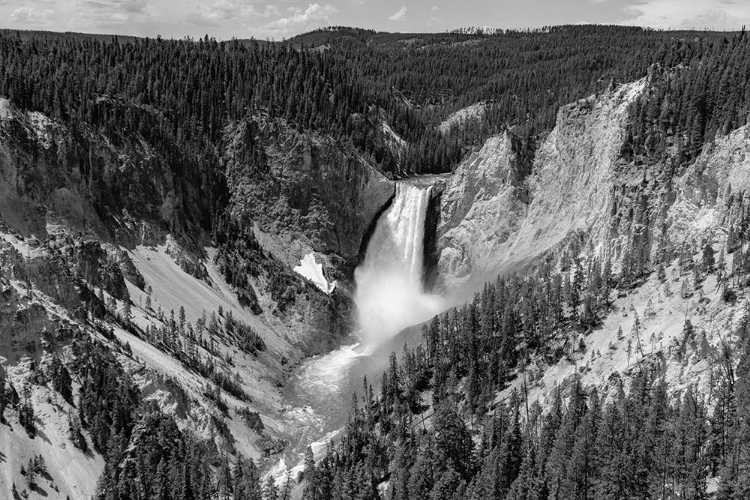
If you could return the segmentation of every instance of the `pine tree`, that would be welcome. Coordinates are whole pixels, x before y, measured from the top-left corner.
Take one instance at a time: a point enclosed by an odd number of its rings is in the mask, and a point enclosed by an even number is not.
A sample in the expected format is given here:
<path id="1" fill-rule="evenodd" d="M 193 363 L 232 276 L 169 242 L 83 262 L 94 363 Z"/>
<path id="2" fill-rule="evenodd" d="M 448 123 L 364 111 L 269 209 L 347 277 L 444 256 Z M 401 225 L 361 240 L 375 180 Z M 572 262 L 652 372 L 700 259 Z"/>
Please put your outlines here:
<path id="1" fill-rule="evenodd" d="M 278 500 L 291 500 L 292 496 L 292 492 L 293 486 L 291 476 L 291 472 L 287 470 L 287 474 L 285 479 L 284 484 L 278 494 Z"/>
<path id="2" fill-rule="evenodd" d="M 26 383 L 23 388 L 23 393 L 22 402 L 19 411 L 19 422 L 26 430 L 30 435 L 34 434 L 36 429 L 35 426 L 35 415 L 33 405 L 31 399 L 31 387 Z"/>
<path id="3" fill-rule="evenodd" d="M 36 487 L 36 483 L 37 471 L 33 464 L 32 459 L 29 459 L 29 462 L 26 468 L 26 479 L 29 486 L 32 491 Z"/>
<path id="4" fill-rule="evenodd" d="M 318 483 L 317 471 L 312 450 L 309 446 L 306 449 L 304 459 L 304 467 L 303 476 L 306 484 L 303 493 L 303 500 L 323 500 L 318 495 L 320 486 Z"/>
<path id="5" fill-rule="evenodd" d="M 179 310 L 179 314 L 178 318 L 179 320 L 179 327 L 181 331 L 184 330 L 186 321 L 186 315 L 185 311 L 184 306 L 181 305 Z"/>
<path id="6" fill-rule="evenodd" d="M 164 460 L 163 456 L 157 465 L 155 472 L 153 488 L 154 494 L 154 500 L 170 500 L 170 486 L 168 472 L 168 467 Z"/>
<path id="7" fill-rule="evenodd" d="M 715 252 L 712 245 L 710 241 L 705 244 L 703 249 L 702 256 L 702 265 L 705 273 L 709 273 L 713 272 L 715 267 Z"/>
<path id="8" fill-rule="evenodd" d="M 597 480 L 598 472 L 597 463 L 595 459 L 595 446 L 601 418 L 601 411 L 597 392 L 594 389 L 589 397 L 589 403 L 584 417 L 576 430 L 570 455 L 567 465 L 564 479 L 561 485 L 561 498 L 579 499 L 594 498 L 593 494 L 594 486 Z"/>
<path id="9" fill-rule="evenodd" d="M 123 304 L 123 316 L 126 321 L 130 321 L 132 317 L 132 311 L 131 304 L 129 299 L 124 299 Z"/>
<path id="10" fill-rule="evenodd" d="M 410 471 L 408 485 L 408 499 L 421 498 L 428 498 L 434 486 L 436 469 L 435 471 L 435 460 L 429 443 L 425 447 L 418 452 L 413 466 Z"/>
<path id="11" fill-rule="evenodd" d="M 624 393 L 620 391 L 617 401 L 609 403 L 605 408 L 597 437 L 594 454 L 596 458 L 599 472 L 594 488 L 595 493 L 594 498 L 607 500 L 621 498 L 628 498 L 625 488 L 627 479 L 623 461 L 623 423 L 620 408 L 624 403 Z"/>
<path id="12" fill-rule="evenodd" d="M 629 367 L 631 355 L 632 355 L 632 340 L 630 339 L 628 339 L 626 350 L 627 356 L 627 361 L 628 367 Z"/>
<path id="13" fill-rule="evenodd" d="M 720 480 L 718 496 L 720 500 L 731 500 L 746 498 L 750 495 L 750 421 L 747 417 L 750 413 L 750 341 L 746 338 L 743 343 L 740 354 L 740 362 L 736 370 L 737 378 L 734 388 L 734 399 L 736 407 L 729 406 L 728 418 L 730 425 L 728 433 L 726 459 L 720 475 Z"/>
<path id="14" fill-rule="evenodd" d="M 410 445 L 403 441 L 397 443 L 392 464 L 392 471 L 390 480 L 389 495 L 389 500 L 409 500 L 408 491 L 410 480 L 410 471 L 413 464 Z"/>
<path id="15" fill-rule="evenodd" d="M 430 493 L 429 500 L 458 500 L 462 498 L 462 492 L 465 486 L 461 476 L 451 467 L 449 465 L 447 470 L 443 471 Z"/>
<path id="16" fill-rule="evenodd" d="M 438 457 L 441 461 L 450 461 L 456 471 L 464 478 L 469 477 L 472 465 L 473 441 L 464 421 L 454 410 L 447 405 L 443 405 L 436 409 L 434 417 L 434 430 L 436 435 L 435 446 Z"/>
<path id="17" fill-rule="evenodd" d="M 5 418 L 4 413 L 7 402 L 6 389 L 6 384 L 4 370 L 0 367 L 0 423 L 5 423 Z"/>
<path id="18" fill-rule="evenodd" d="M 279 500 L 279 491 L 276 485 L 275 478 L 270 475 L 266 481 L 265 487 L 263 491 L 263 500 Z"/>
<path id="19" fill-rule="evenodd" d="M 571 388 L 570 401 L 567 410 L 564 414 L 560 425 L 555 435 L 554 444 L 548 458 L 545 471 L 548 479 L 550 499 L 559 500 L 566 498 L 564 487 L 568 465 L 568 461 L 573 451 L 576 435 L 576 431 L 585 414 L 585 397 L 579 380 L 575 380 Z"/>

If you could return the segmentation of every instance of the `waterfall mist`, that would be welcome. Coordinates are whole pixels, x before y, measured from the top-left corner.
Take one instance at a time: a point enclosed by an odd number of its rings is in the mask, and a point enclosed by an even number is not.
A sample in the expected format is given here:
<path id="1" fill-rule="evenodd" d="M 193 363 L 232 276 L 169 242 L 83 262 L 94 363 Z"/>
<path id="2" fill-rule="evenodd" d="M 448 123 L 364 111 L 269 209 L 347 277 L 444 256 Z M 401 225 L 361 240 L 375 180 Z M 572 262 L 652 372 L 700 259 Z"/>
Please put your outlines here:
<path id="1" fill-rule="evenodd" d="M 395 198 L 391 206 L 381 217 L 368 244 L 364 262 L 355 270 L 355 279 L 357 287 L 356 300 L 361 337 L 365 343 L 376 344 L 388 339 L 407 327 L 425 321 L 441 311 L 443 301 L 441 297 L 424 292 L 422 279 L 423 273 L 423 251 L 425 219 L 430 197 L 431 187 L 413 185 L 401 182 L 397 184 Z"/>

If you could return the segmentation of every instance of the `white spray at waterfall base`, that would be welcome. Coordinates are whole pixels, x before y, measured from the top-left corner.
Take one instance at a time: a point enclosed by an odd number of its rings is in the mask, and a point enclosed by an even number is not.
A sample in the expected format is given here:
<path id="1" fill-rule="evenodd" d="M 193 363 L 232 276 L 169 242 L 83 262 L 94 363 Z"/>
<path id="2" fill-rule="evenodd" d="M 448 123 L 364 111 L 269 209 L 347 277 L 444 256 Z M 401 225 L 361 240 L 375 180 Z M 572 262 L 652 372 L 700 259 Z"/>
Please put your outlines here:
<path id="1" fill-rule="evenodd" d="M 283 457 L 269 473 L 281 484 L 289 471 L 293 477 L 303 470 L 305 449 L 310 446 L 316 459 L 321 458 L 332 440 L 336 440 L 345 426 L 352 394 L 361 387 L 363 375 L 376 381 L 383 367 L 377 363 L 386 359 L 377 350 L 403 329 L 427 320 L 441 311 L 447 302 L 442 297 L 426 293 L 423 288 L 425 223 L 431 192 L 431 187 L 414 185 L 407 182 L 398 182 L 393 203 L 379 219 L 368 245 L 364 261 L 355 271 L 357 290 L 355 299 L 357 304 L 360 342 L 345 345 L 332 352 L 307 359 L 295 371 L 295 375 L 285 389 L 285 399 L 292 408 L 285 414 L 295 430 L 290 437 L 291 445 Z M 313 257 L 302 263 L 298 271 L 316 271 L 308 276 L 320 277 L 322 272 Z"/>
<path id="2" fill-rule="evenodd" d="M 371 344 L 379 343 L 392 337 L 405 328 L 427 320 L 442 310 L 443 302 L 442 297 L 424 292 L 422 280 L 423 273 L 424 229 L 431 188 L 403 183 L 397 183 L 395 198 L 391 206 L 379 220 L 368 246 L 364 262 L 354 271 L 357 288 L 356 297 L 362 341 Z"/>

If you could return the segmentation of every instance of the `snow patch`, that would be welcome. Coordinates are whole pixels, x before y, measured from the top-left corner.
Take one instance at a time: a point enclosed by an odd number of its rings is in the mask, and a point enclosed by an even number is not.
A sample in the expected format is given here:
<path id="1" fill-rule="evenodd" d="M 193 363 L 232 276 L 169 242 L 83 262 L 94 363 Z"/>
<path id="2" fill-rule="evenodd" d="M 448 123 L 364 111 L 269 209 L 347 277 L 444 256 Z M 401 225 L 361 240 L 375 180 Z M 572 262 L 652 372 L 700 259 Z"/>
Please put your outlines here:
<path id="1" fill-rule="evenodd" d="M 332 293 L 336 285 L 335 281 L 329 284 L 323 273 L 323 265 L 317 262 L 314 253 L 308 253 L 302 258 L 300 265 L 295 267 L 294 271 L 310 281 L 317 287 L 325 293 L 330 294 Z"/>

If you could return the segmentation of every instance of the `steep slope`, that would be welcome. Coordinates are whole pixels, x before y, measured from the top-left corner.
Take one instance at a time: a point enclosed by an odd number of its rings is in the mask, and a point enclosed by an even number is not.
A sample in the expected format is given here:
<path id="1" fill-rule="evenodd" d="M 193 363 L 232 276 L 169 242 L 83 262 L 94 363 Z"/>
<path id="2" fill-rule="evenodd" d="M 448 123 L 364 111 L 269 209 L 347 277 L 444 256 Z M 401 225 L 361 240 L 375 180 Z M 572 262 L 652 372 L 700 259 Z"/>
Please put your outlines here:
<path id="1" fill-rule="evenodd" d="M 33 234 L 42 239 L 47 238 L 46 224 L 58 218 L 64 225 L 89 237 L 106 240 L 116 239 L 127 245 L 151 236 L 159 237 L 160 229 L 168 230 L 184 241 L 198 242 L 209 228 L 211 213 L 220 194 L 217 172 L 177 152 L 175 160 L 166 158 L 141 136 L 128 134 L 123 131 L 107 133 L 81 123 L 75 128 L 50 119 L 39 112 L 27 112 L 13 107 L 6 98 L 0 98 L 0 163 L 2 197 L 0 212 L 7 223 L 27 234 Z M 126 108 L 154 127 L 152 142 L 160 142 L 162 149 L 176 148 L 175 139 L 159 125 L 160 115 L 149 108 L 132 106 L 102 98 L 97 102 L 102 112 Z M 196 177 L 204 181 L 198 185 L 190 182 Z"/>
<path id="2" fill-rule="evenodd" d="M 329 137 L 298 132 L 283 122 L 258 117 L 227 131 L 227 149 L 220 164 L 227 175 L 192 170 L 197 162 L 177 168 L 139 135 L 111 137 L 85 125 L 76 131 L 39 113 L 19 111 L 4 99 L 0 100 L 0 236 L 3 303 L 0 320 L 0 397 L 7 425 L 0 425 L 4 457 L 0 485 L 2 496 L 12 489 L 60 498 L 90 498 L 105 467 L 100 443 L 81 417 L 82 442 L 88 442 L 88 452 L 73 446 L 70 416 L 81 413 L 83 377 L 76 345 L 91 338 L 116 355 L 112 360 L 134 384 L 145 406 L 136 411 L 149 413 L 150 403 L 180 428 L 199 438 L 211 456 L 250 457 L 264 465 L 266 458 L 282 451 L 297 425 L 284 406 L 280 390 L 291 368 L 307 355 L 331 350 L 349 330 L 351 274 L 369 225 L 391 198 L 396 187 L 353 150 Z M 301 261 L 316 259 L 323 263 L 322 274 L 337 286 L 323 291 L 294 269 Z M 48 359 L 57 359 L 73 378 L 71 399 L 62 401 L 48 369 Z M 33 483 L 19 472 L 20 466 L 39 454 L 47 461 L 48 476 Z M 25 400 L 34 411 L 36 428 L 26 431 L 20 424 Z M 18 397 L 28 386 L 29 398 Z M 150 110 L 133 109 L 150 117 Z"/>
<path id="3" fill-rule="evenodd" d="M 437 260 L 438 288 L 449 291 L 471 282 L 473 273 L 483 275 L 497 260 L 502 253 L 498 248 L 509 244 L 508 240 L 517 234 L 519 223 L 527 210 L 519 195 L 520 185 L 514 171 L 515 156 L 512 150 L 510 137 L 503 135 L 489 138 L 480 150 L 462 162 L 451 177 L 447 180 L 441 200 L 437 230 Z"/>
<path id="4" fill-rule="evenodd" d="M 447 290 L 475 287 L 498 273 L 515 269 L 526 264 L 579 230 L 591 232 L 595 241 L 606 235 L 607 209 L 610 205 L 618 158 L 628 115 L 628 106 L 647 84 L 643 81 L 621 86 L 597 98 L 593 96 L 562 108 L 555 127 L 538 148 L 529 178 L 524 175 L 508 134 L 488 139 L 482 148 L 461 163 L 448 182 L 443 195 L 438 230 L 438 289 Z"/>
<path id="5" fill-rule="evenodd" d="M 468 123 L 474 121 L 479 122 L 484 116 L 488 107 L 486 102 L 479 102 L 460 109 L 452 113 L 439 124 L 438 129 L 441 133 L 446 134 L 454 127 L 460 130 Z"/>
<path id="6" fill-rule="evenodd" d="M 259 231 L 259 242 L 287 265 L 298 266 L 304 257 L 312 252 L 323 254 L 324 267 L 334 280 L 346 281 L 350 278 L 367 228 L 395 192 L 395 186 L 354 150 L 348 149 L 330 137 L 310 132 L 299 132 L 282 120 L 258 116 L 239 123 L 227 133 L 228 145 L 224 159 L 231 199 L 232 217 L 251 221 Z"/>
<path id="7" fill-rule="evenodd" d="M 727 301 L 728 275 L 722 272 L 704 282 L 685 274 L 691 265 L 673 261 L 690 262 L 710 250 L 719 255 L 721 269 L 738 270 L 744 260 L 738 241 L 743 233 L 744 205 L 750 185 L 750 133 L 746 125 L 706 145 L 695 161 L 674 176 L 671 157 L 659 163 L 635 165 L 620 157 L 631 103 L 649 87 L 645 79 L 561 108 L 555 128 L 537 150 L 531 175 L 519 181 L 517 157 L 508 134 L 489 138 L 481 149 L 462 162 L 447 183 L 443 194 L 438 231 L 439 268 L 438 285 L 443 291 L 472 290 L 495 275 L 540 266 L 544 261 L 568 276 L 591 258 L 610 261 L 613 268 L 619 271 L 619 293 L 597 333 L 564 340 L 565 358 L 548 366 L 540 357 L 499 396 L 505 400 L 513 390 L 526 390 L 530 401 L 538 399 L 551 403 L 555 388 L 577 377 L 586 385 L 598 386 L 607 395 L 612 376 L 628 378 L 640 361 L 657 364 L 676 390 L 693 384 L 710 391 L 717 353 L 725 341 L 736 341 L 735 333 L 745 317 L 742 295 Z M 702 336 L 698 341 L 684 338 L 687 318 Z M 677 346 L 690 342 L 693 350 L 677 352 Z M 657 268 L 659 276 L 639 278 Z M 626 343 L 637 347 L 627 354 Z"/>
<path id="8" fill-rule="evenodd" d="M 748 319 L 747 306 L 748 295 L 741 278 L 746 249 L 737 243 L 741 230 L 741 206 L 750 188 L 750 130 L 745 125 L 708 145 L 668 190 L 652 189 L 663 196 L 649 203 L 654 212 L 664 212 L 652 225 L 664 226 L 663 235 L 650 251 L 651 268 L 659 271 L 630 287 L 625 285 L 613 302 L 610 313 L 591 335 L 576 336 L 565 343 L 566 357 L 551 365 L 537 360 L 498 397 L 506 401 L 514 390 L 525 392 L 529 401 L 539 400 L 547 406 L 551 405 L 558 387 L 569 389 L 574 380 L 579 380 L 586 386 L 599 388 L 599 394 L 611 397 L 643 370 L 654 370 L 657 377 L 664 379 L 676 394 L 694 387 L 708 395 L 709 404 L 716 403 L 717 382 L 727 375 L 727 362 L 734 368 L 740 360 L 727 358 L 729 352 L 741 349 L 740 343 Z M 707 248 L 717 256 L 716 273 L 699 280 L 694 269 L 703 267 Z M 658 235 L 663 231 L 651 226 L 646 232 Z M 616 239 L 609 248 L 624 250 Z M 660 165 L 652 165 L 649 170 L 658 171 Z"/>

